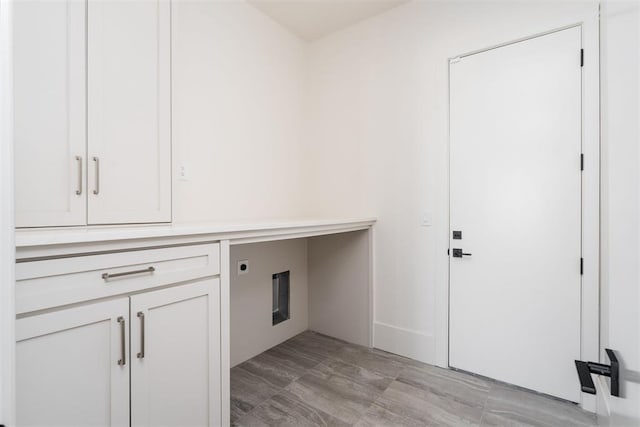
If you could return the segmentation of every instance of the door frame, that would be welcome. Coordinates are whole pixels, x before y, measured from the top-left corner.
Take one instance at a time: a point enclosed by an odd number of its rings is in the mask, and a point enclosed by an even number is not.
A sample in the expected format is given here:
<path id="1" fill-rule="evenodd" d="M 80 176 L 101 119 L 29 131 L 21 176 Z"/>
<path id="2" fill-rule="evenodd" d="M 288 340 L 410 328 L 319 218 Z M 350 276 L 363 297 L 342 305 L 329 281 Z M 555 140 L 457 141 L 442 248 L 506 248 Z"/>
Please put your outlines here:
<path id="1" fill-rule="evenodd" d="M 581 242 L 584 267 L 581 284 L 580 359 L 585 360 L 599 361 L 599 283 L 600 213 L 600 171 L 599 80 L 599 47 L 598 20 L 596 16 L 594 22 L 579 22 L 513 40 L 500 44 L 454 56 L 448 59 L 448 64 L 460 58 L 572 28 L 577 27 L 581 28 L 582 46 L 585 52 L 582 70 L 582 152 L 584 156 L 584 169 L 582 173 L 582 188 L 581 205 L 582 225 Z M 438 300 L 446 310 L 438 315 L 447 317 L 439 319 L 441 327 L 437 332 L 440 337 L 439 341 L 443 343 L 437 356 L 439 365 L 449 367 L 450 270 L 447 265 L 447 280 L 446 291 Z M 584 409 L 592 412 L 596 411 L 596 401 L 594 396 L 581 393 L 580 406 Z M 450 132 L 448 132 L 448 194 L 449 202 L 447 208 L 450 219 L 451 191 L 450 184 Z M 451 100 L 449 91 L 448 127 L 450 131 L 450 110 Z M 448 248 L 450 225 L 450 220 L 447 228 L 446 243 Z M 448 70 L 448 88 L 452 82 Z"/>
<path id="2" fill-rule="evenodd" d="M 12 50 L 12 28 L 11 23 L 12 9 L 11 0 L 0 0 L 0 187 L 0 343 L 0 424 L 14 425 L 15 421 L 15 334 L 14 279 L 15 254 L 14 233 L 13 141 Z"/>

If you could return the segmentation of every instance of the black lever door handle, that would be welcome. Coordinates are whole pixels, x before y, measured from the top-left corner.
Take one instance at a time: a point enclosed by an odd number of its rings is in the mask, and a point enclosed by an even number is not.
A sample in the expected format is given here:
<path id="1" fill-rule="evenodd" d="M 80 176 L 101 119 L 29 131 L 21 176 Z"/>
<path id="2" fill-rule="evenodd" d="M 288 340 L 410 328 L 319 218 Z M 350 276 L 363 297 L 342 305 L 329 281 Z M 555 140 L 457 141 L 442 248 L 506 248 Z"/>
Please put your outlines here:
<path id="1" fill-rule="evenodd" d="M 610 361 L 610 365 L 593 362 L 575 361 L 576 368 L 577 370 L 582 391 L 591 394 L 596 394 L 596 389 L 591 377 L 592 372 L 594 374 L 610 377 L 610 392 L 612 396 L 619 397 L 620 393 L 619 388 L 619 373 L 620 369 L 618 360 L 612 349 L 604 349 Z"/>
<path id="2" fill-rule="evenodd" d="M 578 374 L 579 380 L 581 387 L 581 391 L 587 393 L 596 395 L 596 389 L 590 374 L 589 366 L 587 362 L 575 360 L 575 363 Z"/>
<path id="3" fill-rule="evenodd" d="M 452 251 L 452 256 L 457 258 L 461 258 L 464 256 L 470 256 L 473 254 L 469 253 L 464 253 L 462 248 L 453 248 Z"/>

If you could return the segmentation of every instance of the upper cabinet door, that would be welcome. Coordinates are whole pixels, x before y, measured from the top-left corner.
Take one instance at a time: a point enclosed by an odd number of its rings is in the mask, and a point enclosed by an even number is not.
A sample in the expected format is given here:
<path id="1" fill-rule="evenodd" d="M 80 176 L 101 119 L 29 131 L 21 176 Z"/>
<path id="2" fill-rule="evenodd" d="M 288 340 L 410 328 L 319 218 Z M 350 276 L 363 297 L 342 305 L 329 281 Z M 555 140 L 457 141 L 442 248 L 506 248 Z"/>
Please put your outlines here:
<path id="1" fill-rule="evenodd" d="M 85 50 L 85 5 L 83 1 L 40 0 L 15 2 L 13 7 L 14 67 L 14 106 L 16 227 L 82 225 L 86 223 L 85 174 L 86 161 Z"/>
<path id="2" fill-rule="evenodd" d="M 142 0 L 120 1 L 88 0 L 88 224 L 101 224 L 171 222 L 170 62 L 170 2 L 166 0 Z"/>

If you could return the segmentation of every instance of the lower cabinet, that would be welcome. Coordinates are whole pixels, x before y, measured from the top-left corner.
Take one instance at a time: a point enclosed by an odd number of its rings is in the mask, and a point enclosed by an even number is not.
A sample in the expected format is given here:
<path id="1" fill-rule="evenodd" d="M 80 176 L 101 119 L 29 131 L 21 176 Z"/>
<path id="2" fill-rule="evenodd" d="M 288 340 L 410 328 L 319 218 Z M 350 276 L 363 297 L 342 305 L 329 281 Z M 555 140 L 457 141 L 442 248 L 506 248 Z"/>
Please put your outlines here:
<path id="1" fill-rule="evenodd" d="M 17 403 L 17 425 L 113 426 L 155 426 L 159 425 L 192 426 L 221 425 L 220 378 L 220 278 L 204 278 L 190 283 L 101 302 L 89 303 L 72 308 L 20 318 L 16 323 L 17 342 L 16 355 Z"/>
<path id="2" fill-rule="evenodd" d="M 130 368 L 128 355 L 129 345 L 129 301 L 127 297 L 111 301 L 90 304 L 70 309 L 18 319 L 16 323 L 16 423 L 20 426 L 90 426 L 106 425 L 124 426 L 129 424 L 129 388 Z"/>
<path id="3" fill-rule="evenodd" d="M 219 282 L 217 278 L 203 281 L 199 283 L 131 296 L 131 422 L 133 426 L 197 426 L 220 425 L 220 305 Z"/>

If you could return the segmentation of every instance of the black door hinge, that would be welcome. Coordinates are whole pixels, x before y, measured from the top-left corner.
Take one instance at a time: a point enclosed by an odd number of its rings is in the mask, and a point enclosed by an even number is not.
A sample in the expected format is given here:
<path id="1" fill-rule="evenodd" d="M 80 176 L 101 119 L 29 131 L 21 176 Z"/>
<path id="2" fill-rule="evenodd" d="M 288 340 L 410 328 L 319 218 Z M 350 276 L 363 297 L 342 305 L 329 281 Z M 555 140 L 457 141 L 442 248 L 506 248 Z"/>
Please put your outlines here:
<path id="1" fill-rule="evenodd" d="M 584 259 L 582 258 L 580 258 L 580 275 L 583 275 L 584 271 Z"/>
<path id="2" fill-rule="evenodd" d="M 584 49 L 581 49 L 580 52 L 580 66 L 583 67 L 584 65 Z"/>
<path id="3" fill-rule="evenodd" d="M 580 154 L 580 170 L 583 171 L 584 171 L 584 154 Z"/>

